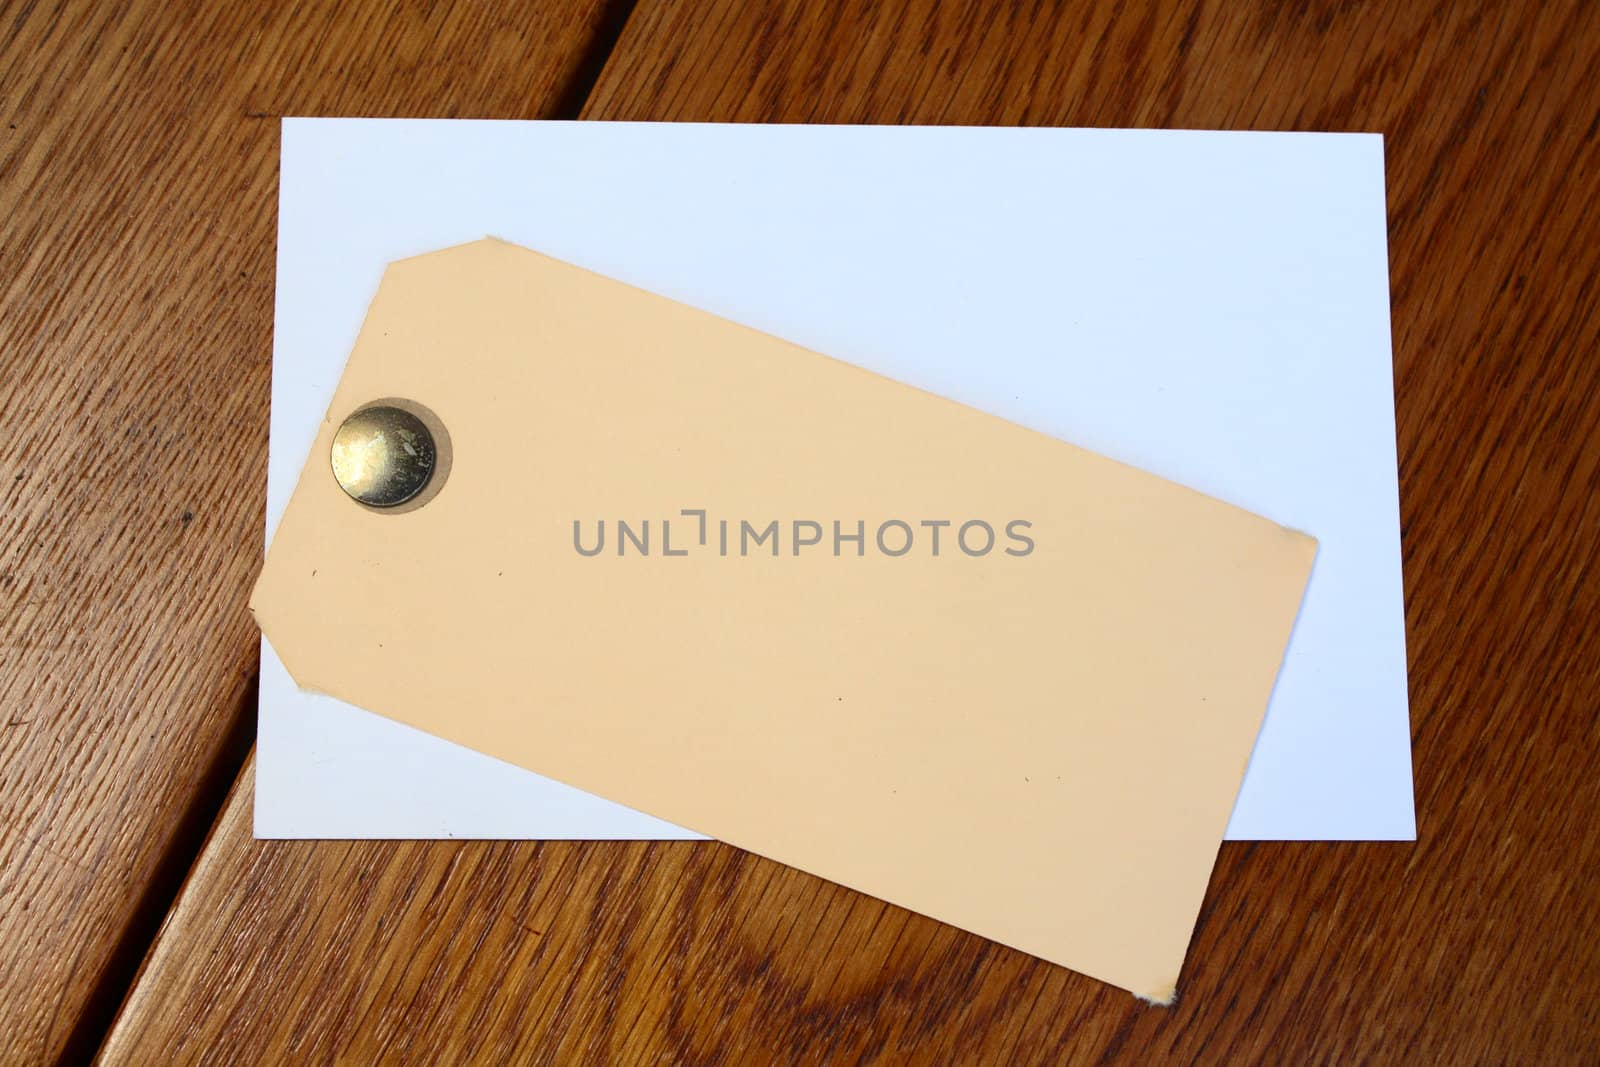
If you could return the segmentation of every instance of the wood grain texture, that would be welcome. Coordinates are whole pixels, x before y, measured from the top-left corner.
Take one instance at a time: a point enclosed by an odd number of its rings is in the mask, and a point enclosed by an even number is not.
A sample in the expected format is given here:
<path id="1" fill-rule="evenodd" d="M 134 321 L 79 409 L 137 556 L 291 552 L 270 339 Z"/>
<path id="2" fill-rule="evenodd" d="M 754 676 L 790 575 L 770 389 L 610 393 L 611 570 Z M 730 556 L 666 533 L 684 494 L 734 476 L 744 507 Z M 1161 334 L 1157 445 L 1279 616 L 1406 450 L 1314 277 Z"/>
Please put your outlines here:
<path id="1" fill-rule="evenodd" d="M 1600 153 L 1600 7 L 1590 3 L 1355 3 L 1025 4 L 645 3 L 636 10 L 585 111 L 593 119 L 1002 123 L 1383 131 L 1387 135 L 1400 461 L 1420 842 L 1413 844 L 1233 844 L 1222 849 L 1174 1009 L 1153 1008 L 1085 978 L 722 845 L 257 843 L 250 839 L 246 772 L 104 1048 L 106 1062 L 268 1061 L 805 1062 L 1214 1062 L 1591 1063 L 1599 1061 L 1600 715 L 1600 446 L 1600 225 L 1594 197 Z"/>
<path id="2" fill-rule="evenodd" d="M 94 1050 L 156 924 L 137 935 L 143 907 L 168 904 L 177 880 L 160 893 L 163 867 L 178 850 L 180 878 L 245 754 L 258 640 L 244 602 L 260 557 L 265 477 L 280 113 L 547 116 L 560 106 L 604 18 L 599 0 L 416 11 L 400 3 L 262 5 L 138 0 L 132 4 L 8 2 L 0 14 L 0 1062 L 34 1063 Z M 207 798 L 206 781 L 220 761 L 227 772 Z"/>

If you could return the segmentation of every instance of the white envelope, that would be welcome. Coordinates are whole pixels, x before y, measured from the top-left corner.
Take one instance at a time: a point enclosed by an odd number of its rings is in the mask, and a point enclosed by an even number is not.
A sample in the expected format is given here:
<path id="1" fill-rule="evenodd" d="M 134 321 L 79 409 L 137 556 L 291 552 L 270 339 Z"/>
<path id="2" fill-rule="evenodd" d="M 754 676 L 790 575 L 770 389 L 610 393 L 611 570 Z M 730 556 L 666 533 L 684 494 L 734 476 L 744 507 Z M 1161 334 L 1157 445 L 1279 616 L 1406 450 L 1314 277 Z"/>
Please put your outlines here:
<path id="1" fill-rule="evenodd" d="M 1228 830 L 1229 839 L 1414 839 L 1381 142 L 1376 135 L 1017 129 L 285 119 L 283 131 L 267 536 L 285 506 L 386 263 L 494 234 L 1112 456 L 1315 535 L 1322 545 L 1303 609 Z M 697 835 L 331 699 L 299 691 L 264 644 L 256 770 L 256 836 L 330 838 L 673 838 Z"/>

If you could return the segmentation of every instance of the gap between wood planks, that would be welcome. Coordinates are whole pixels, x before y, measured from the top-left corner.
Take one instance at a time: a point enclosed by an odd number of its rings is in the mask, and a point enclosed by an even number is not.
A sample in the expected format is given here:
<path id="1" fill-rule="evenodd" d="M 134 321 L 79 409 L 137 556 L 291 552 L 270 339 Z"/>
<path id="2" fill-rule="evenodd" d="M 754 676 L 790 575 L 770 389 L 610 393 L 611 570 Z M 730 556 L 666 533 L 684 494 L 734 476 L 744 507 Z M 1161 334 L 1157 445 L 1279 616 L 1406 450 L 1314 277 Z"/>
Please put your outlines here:
<path id="1" fill-rule="evenodd" d="M 144 958 L 180 892 L 188 874 L 209 837 L 209 833 L 254 743 L 259 675 L 249 676 L 235 705 L 233 721 L 216 758 L 199 783 L 113 949 L 102 973 L 78 1011 L 78 1018 L 62 1047 L 58 1064 L 87 1063 L 109 1031 L 124 997 L 131 989 Z"/>
<path id="2" fill-rule="evenodd" d="M 103 973 L 80 1008 L 78 1017 L 58 1059 L 59 1065 L 89 1062 L 105 1040 L 125 1000 L 133 989 L 146 956 L 199 857 L 255 742 L 259 693 L 259 674 L 247 678 L 235 707 L 233 720 L 218 754 L 195 791 L 113 951 Z M 612 0 L 605 4 L 598 33 L 546 119 L 578 120 L 638 0 Z M 277 118 L 265 115 L 245 115 L 243 119 Z"/>

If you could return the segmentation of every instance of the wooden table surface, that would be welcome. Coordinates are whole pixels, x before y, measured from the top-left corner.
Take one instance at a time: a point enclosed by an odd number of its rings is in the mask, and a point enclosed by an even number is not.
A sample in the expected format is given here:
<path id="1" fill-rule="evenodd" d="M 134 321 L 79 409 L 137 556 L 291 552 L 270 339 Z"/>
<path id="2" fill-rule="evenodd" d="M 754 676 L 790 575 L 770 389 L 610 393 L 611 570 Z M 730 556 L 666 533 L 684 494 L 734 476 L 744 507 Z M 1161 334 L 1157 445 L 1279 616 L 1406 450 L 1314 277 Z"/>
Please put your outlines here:
<path id="1" fill-rule="evenodd" d="M 1600 288 L 1600 5 L 1589 3 L 1319 3 L 847 4 L 569 0 L 414 11 L 397 0 L 289 4 L 22 2 L 0 17 L 0 1028 L 0 1062 L 262 1062 L 767 1062 L 771 1061 L 1600 1063 L 1600 1049 Z M 726 846 L 709 843 L 256 843 L 250 836 L 255 635 L 243 603 L 260 558 L 272 307 L 277 123 L 284 113 L 1373 130 L 1386 134 L 1402 518 L 1419 842 L 1224 845 L 1173 1008 L 1155 1008 L 1083 977 Z"/>

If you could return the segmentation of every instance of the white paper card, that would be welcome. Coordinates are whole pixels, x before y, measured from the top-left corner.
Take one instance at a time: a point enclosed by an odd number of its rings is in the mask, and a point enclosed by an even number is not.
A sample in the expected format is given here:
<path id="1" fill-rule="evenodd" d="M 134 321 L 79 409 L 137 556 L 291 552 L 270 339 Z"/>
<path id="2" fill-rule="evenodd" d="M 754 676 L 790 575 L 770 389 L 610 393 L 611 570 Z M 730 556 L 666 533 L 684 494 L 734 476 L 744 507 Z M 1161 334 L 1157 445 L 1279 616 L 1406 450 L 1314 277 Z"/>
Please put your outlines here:
<path id="1" fill-rule="evenodd" d="M 1307 598 L 1227 833 L 1230 839 L 1414 839 L 1390 337 L 1382 141 L 1376 135 L 1090 130 L 285 119 L 283 128 L 267 536 L 284 509 L 386 263 L 493 234 L 1142 467 L 1315 535 L 1322 544 Z M 263 647 L 254 828 L 261 838 L 671 838 L 697 835 L 331 699 L 298 691 L 269 648 Z"/>

